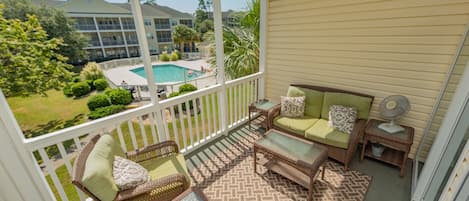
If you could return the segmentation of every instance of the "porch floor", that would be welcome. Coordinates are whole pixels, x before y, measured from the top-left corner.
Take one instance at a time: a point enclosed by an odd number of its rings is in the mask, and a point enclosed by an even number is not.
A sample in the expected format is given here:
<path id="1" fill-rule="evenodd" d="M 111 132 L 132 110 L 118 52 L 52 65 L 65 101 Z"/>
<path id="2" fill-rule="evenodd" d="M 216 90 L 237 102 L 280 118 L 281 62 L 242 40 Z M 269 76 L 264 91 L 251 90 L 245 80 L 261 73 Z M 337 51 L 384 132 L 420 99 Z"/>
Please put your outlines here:
<path id="1" fill-rule="evenodd" d="M 209 143 L 193 151 L 185 156 L 189 171 L 192 178 L 192 185 L 197 186 L 203 190 L 209 185 L 214 183 L 222 188 L 246 188 L 242 190 L 236 189 L 237 192 L 251 192 L 251 190 L 260 190 L 259 185 L 270 184 L 274 190 L 276 195 L 272 196 L 272 200 L 292 200 L 302 200 L 306 197 L 302 195 L 296 196 L 291 194 L 299 193 L 307 191 L 296 185 L 288 186 L 284 188 L 276 187 L 285 184 L 285 180 L 275 178 L 282 176 L 276 175 L 274 179 L 265 176 L 265 174 L 253 174 L 251 154 L 252 156 L 252 147 L 251 143 L 257 139 L 265 130 L 256 126 L 249 129 L 246 123 L 234 130 L 230 131 L 228 136 L 221 136 Z M 351 164 L 350 169 L 358 175 L 357 183 L 363 181 L 362 177 L 366 179 L 365 184 L 369 183 L 367 178 L 371 178 L 371 182 L 368 187 L 368 192 L 364 191 L 366 201 L 372 201 L 376 200 L 387 201 L 401 201 L 410 200 L 411 182 L 411 161 L 407 163 L 406 173 L 404 177 L 399 177 L 399 169 L 395 167 L 371 159 L 359 160 L 359 152 L 358 150 Z M 237 179 L 242 179 L 248 175 L 256 177 L 264 177 L 263 180 L 271 180 L 266 183 L 250 183 L 243 187 L 234 184 Z M 217 200 L 242 200 L 250 198 L 241 195 L 228 197 L 216 194 L 218 195 L 207 195 L 211 198 Z M 343 166 L 330 160 L 326 167 L 336 167 L 333 172 L 340 172 Z M 344 200 L 344 198 L 334 198 L 325 200 Z M 235 178 L 228 178 L 223 174 L 229 174 Z M 324 188 L 319 185 L 314 186 L 318 188 Z M 257 200 L 266 199 L 257 197 Z M 232 152 L 243 153 L 241 154 L 235 154 Z M 328 172 L 326 169 L 326 181 Z M 237 170 L 233 170 L 236 166 Z"/>

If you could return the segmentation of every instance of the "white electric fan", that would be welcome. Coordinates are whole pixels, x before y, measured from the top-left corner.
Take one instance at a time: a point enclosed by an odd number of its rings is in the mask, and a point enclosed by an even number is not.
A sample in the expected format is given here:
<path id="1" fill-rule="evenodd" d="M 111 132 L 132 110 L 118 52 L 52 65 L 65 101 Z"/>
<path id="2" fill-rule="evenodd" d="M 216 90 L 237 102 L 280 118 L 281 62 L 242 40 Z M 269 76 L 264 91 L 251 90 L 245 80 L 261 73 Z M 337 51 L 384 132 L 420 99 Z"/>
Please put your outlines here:
<path id="1" fill-rule="evenodd" d="M 386 123 L 382 123 L 377 127 L 391 134 L 401 132 L 405 130 L 403 127 L 395 123 L 395 120 L 398 119 L 406 114 L 410 109 L 410 105 L 409 101 L 405 96 L 399 95 L 393 95 L 386 97 L 380 104 L 379 108 L 381 116 L 385 119 L 391 121 Z"/>

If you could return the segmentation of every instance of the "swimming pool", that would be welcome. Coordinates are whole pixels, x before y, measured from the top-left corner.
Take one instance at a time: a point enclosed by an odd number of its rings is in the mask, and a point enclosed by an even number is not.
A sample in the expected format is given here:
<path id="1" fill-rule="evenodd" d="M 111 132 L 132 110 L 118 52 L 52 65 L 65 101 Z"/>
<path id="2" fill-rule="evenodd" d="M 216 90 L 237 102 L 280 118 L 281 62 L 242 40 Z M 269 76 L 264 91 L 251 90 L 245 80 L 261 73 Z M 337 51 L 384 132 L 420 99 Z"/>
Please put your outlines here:
<path id="1" fill-rule="evenodd" d="M 157 83 L 176 82 L 185 81 L 184 76 L 186 76 L 186 80 L 190 80 L 194 79 L 203 75 L 204 73 L 200 71 L 194 70 L 171 64 L 164 64 L 162 65 L 154 65 L 152 66 L 153 74 Z M 146 78 L 147 77 L 143 66 L 138 68 L 130 70 L 132 72 L 144 78 Z M 193 71 L 190 75 L 189 71 Z"/>

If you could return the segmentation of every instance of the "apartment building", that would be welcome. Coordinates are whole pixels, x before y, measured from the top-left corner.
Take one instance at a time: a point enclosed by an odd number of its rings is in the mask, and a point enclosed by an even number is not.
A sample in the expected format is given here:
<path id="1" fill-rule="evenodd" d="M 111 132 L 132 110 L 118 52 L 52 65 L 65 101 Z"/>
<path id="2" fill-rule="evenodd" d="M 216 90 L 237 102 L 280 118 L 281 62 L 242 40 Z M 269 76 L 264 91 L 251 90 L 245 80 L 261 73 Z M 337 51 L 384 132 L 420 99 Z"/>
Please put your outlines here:
<path id="1" fill-rule="evenodd" d="M 89 38 L 89 43 L 86 49 L 89 56 L 89 60 L 105 60 L 117 58 L 137 57 L 141 55 L 134 22 L 131 12 L 131 6 L 127 3 L 112 3 L 102 0 L 74 0 L 62 1 L 48 0 L 46 3 L 56 8 L 64 10 L 66 14 L 75 20 L 77 30 Z M 142 7 L 145 28 L 150 54 L 158 54 L 165 50 L 170 51 L 176 48 L 172 38 L 172 27 L 181 24 L 193 27 L 193 15 L 181 12 L 165 6 L 144 4 Z M 196 52 L 196 47 L 191 50 L 187 49 L 184 52 Z"/>

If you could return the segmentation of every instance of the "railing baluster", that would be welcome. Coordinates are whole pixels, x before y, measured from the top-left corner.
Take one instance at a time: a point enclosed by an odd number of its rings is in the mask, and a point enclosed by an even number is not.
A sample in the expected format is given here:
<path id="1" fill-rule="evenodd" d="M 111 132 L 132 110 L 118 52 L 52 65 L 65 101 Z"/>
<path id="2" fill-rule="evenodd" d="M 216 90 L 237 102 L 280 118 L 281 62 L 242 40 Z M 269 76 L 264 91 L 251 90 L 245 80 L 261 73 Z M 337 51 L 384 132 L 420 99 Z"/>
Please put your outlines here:
<path id="1" fill-rule="evenodd" d="M 234 98 L 235 96 L 234 87 L 232 87 L 230 88 L 231 98 L 230 96 L 231 101 L 230 110 L 231 112 L 230 117 L 231 121 L 230 123 L 233 127 L 235 120 L 235 113 L 234 109 L 235 101 L 234 103 L 235 98 Z"/>
<path id="2" fill-rule="evenodd" d="M 170 140 L 170 134 L 168 126 L 167 116 L 166 113 L 166 109 L 163 109 L 161 110 L 162 114 L 162 118 L 164 126 L 164 128 L 166 135 L 166 139 L 164 140 Z"/>
<path id="3" fill-rule="evenodd" d="M 243 94 L 242 92 L 243 96 L 243 119 L 247 117 L 247 101 L 248 103 L 247 98 L 247 84 L 245 83 L 242 84 L 243 88 Z"/>
<path id="4" fill-rule="evenodd" d="M 143 139 L 144 145 L 146 148 L 148 145 L 148 140 L 147 138 L 145 129 L 141 116 L 138 116 L 137 118 L 139 123 L 141 135 Z"/>
<path id="5" fill-rule="evenodd" d="M 152 134 L 153 144 L 155 144 L 159 142 L 159 140 L 157 139 L 155 127 L 155 122 L 154 113 L 149 113 L 148 116 L 149 116 L 150 126 L 151 132 Z"/>
<path id="6" fill-rule="evenodd" d="M 132 121 L 133 120 L 129 120 L 128 122 L 127 120 L 129 132 L 130 133 L 133 147 L 134 151 L 135 150 L 139 148 L 137 142 L 133 126 Z"/>
<path id="7" fill-rule="evenodd" d="M 213 122 L 214 134 L 216 135 L 218 131 L 217 126 L 217 120 L 218 114 L 216 110 L 216 105 L 215 107 L 216 103 L 216 99 L 215 97 L 216 93 L 212 93 L 214 94 L 211 94 L 212 102 L 212 108 L 213 118 Z"/>
<path id="8" fill-rule="evenodd" d="M 123 137 L 121 126 L 121 124 L 117 124 L 116 126 L 117 130 L 117 132 L 119 140 L 121 147 L 125 153 L 126 151 L 127 153 L 127 147 L 125 141 Z"/>
<path id="9" fill-rule="evenodd" d="M 68 201 L 68 197 L 66 195 L 62 185 L 56 173 L 55 174 L 54 166 L 50 160 L 47 154 L 44 149 L 45 148 L 41 148 L 38 150 L 41 157 L 46 166 L 47 171 L 51 177 L 52 180 L 57 190 L 62 201 Z"/>
<path id="10" fill-rule="evenodd" d="M 241 106 L 242 102 L 241 99 L 242 101 L 241 95 L 242 97 L 241 88 L 241 84 L 238 84 L 237 87 L 237 101 L 236 99 L 237 105 L 236 103 L 237 107 L 237 115 L 236 120 L 237 118 L 237 125 L 241 119 L 242 113 L 241 115 L 242 111 L 241 112 L 242 107 Z"/>
<path id="11" fill-rule="evenodd" d="M 211 136 L 212 132 L 210 131 L 212 131 L 211 122 L 211 118 L 212 114 L 211 111 L 209 95 L 206 95 L 205 98 L 205 104 L 207 113 L 208 127 L 207 126 L 208 130 L 208 136 Z"/>
<path id="12" fill-rule="evenodd" d="M 69 175 L 72 175 L 72 165 L 68 156 L 66 150 L 63 145 L 62 143 L 58 143 L 57 146 L 60 154 L 62 158 L 62 160 L 64 160 L 65 165 Z M 80 200 L 83 201 L 85 200 L 85 197 L 81 190 L 79 189 L 75 186 L 75 188 Z"/>
<path id="13" fill-rule="evenodd" d="M 73 138 L 73 140 L 75 144 L 75 145 L 77 148 L 77 150 L 81 151 L 82 150 L 82 146 L 80 141 L 78 137 L 74 137 L 76 138 Z"/>
<path id="14" fill-rule="evenodd" d="M 174 110 L 174 107 L 170 107 L 171 120 L 173 129 L 173 133 L 175 138 L 176 144 L 177 142 L 178 147 L 181 147 L 179 140 L 179 133 L 177 127 L 177 122 Z"/>
<path id="15" fill-rule="evenodd" d="M 186 149 L 187 145 L 186 134 L 185 130 L 185 126 L 184 122 L 183 117 L 182 105 L 180 104 L 178 104 L 179 119 L 181 128 L 181 132 L 183 141 L 183 145 L 184 145 L 183 149 Z"/>
<path id="16" fill-rule="evenodd" d="M 203 97 L 202 97 L 198 99 L 200 101 L 201 109 L 200 108 L 201 112 L 200 110 L 201 114 L 202 126 L 203 139 L 205 139 L 206 135 L 207 131 L 206 133 L 205 115 L 204 106 Z"/>
<path id="17" fill-rule="evenodd" d="M 199 104 L 198 103 L 198 98 L 194 98 L 196 99 L 193 99 L 193 106 L 195 122 L 195 128 L 197 139 L 196 141 L 199 142 L 200 140 L 200 135 L 199 124 L 199 120 L 198 109 L 197 109 Z"/>
<path id="18" fill-rule="evenodd" d="M 188 146 L 192 147 L 194 143 L 192 127 L 192 121 L 190 107 L 189 102 L 190 104 L 190 100 L 185 102 L 186 113 L 186 117 L 188 124 L 189 128 L 188 126 L 189 131 L 190 143 L 190 145 Z"/>

